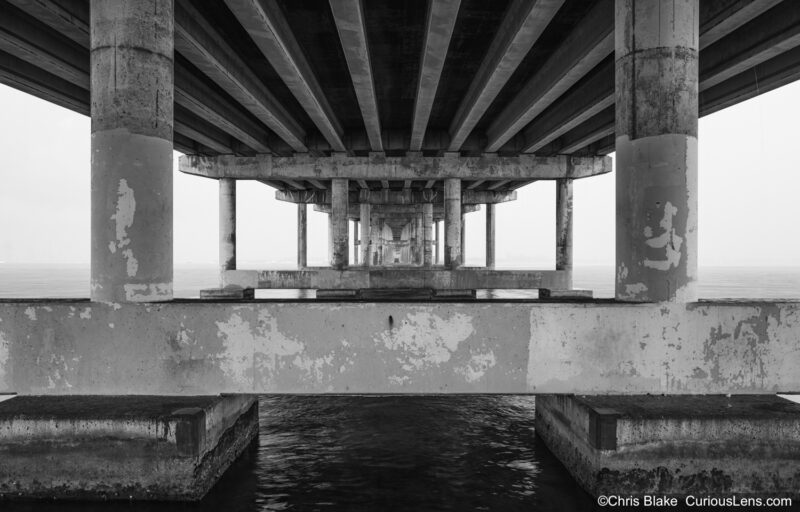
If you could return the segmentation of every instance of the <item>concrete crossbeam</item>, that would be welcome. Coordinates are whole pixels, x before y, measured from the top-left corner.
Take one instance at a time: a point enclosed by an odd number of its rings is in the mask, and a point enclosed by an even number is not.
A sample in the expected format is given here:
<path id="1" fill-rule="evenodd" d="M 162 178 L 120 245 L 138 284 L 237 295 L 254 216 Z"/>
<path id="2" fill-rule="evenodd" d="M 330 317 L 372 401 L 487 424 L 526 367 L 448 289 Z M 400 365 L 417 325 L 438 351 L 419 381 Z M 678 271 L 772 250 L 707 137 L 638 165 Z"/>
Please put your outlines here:
<path id="1" fill-rule="evenodd" d="M 684 394 L 715 393 L 750 394 L 800 391 L 800 352 L 797 341 L 800 330 L 800 303 L 765 301 L 707 301 L 696 303 L 626 304 L 601 301 L 551 303 L 539 301 L 416 303 L 412 302 L 330 304 L 309 302 L 176 302 L 161 304 L 108 304 L 67 301 L 0 301 L 0 392 L 13 391 L 25 394 L 215 394 L 229 392 L 252 393 L 469 393 Z"/>
<path id="2" fill-rule="evenodd" d="M 565 0 L 515 0 L 508 9 L 501 26 L 459 107 L 449 128 L 450 140 L 449 151 L 459 151 L 469 135 L 528 53 L 530 49 L 539 38 L 555 14 L 563 4 Z"/>
<path id="3" fill-rule="evenodd" d="M 456 270 L 441 268 L 427 268 L 416 266 L 398 266 L 394 267 L 352 267 L 348 269 L 314 268 L 310 267 L 300 271 L 288 270 L 241 270 L 224 272 L 224 283 L 228 286 L 259 289 L 380 289 L 403 288 L 430 288 L 443 290 L 450 289 L 462 290 L 467 289 L 535 289 L 542 288 L 565 289 L 568 276 L 566 272 L 549 270 L 494 270 L 481 267 L 461 267 Z"/>
<path id="4" fill-rule="evenodd" d="M 458 13 L 461 0 L 432 0 L 429 4 L 421 62 L 415 99 L 411 138 L 409 147 L 411 151 L 420 151 L 427 128 L 428 122 L 435 98 Z"/>
<path id="5" fill-rule="evenodd" d="M 500 180 L 531 180 L 569 178 L 578 179 L 611 172 L 611 160 L 606 157 L 569 157 L 565 156 L 541 157 L 530 155 L 522 155 L 511 157 L 364 157 L 315 157 L 307 155 L 299 155 L 291 157 L 276 157 L 269 155 L 259 155 L 252 157 L 240 157 L 229 155 L 210 157 L 194 155 L 188 155 L 180 158 L 180 172 L 216 179 L 226 177 L 237 179 L 270 180 L 304 180 L 341 178 L 371 180 L 379 179 L 387 182 L 391 180 L 440 180 L 449 178 L 467 180 L 483 179 Z"/>
<path id="6" fill-rule="evenodd" d="M 384 151 L 381 136 L 381 128 L 367 40 L 362 0 L 330 0 L 330 5 L 337 28 L 343 51 L 345 56 L 372 151 Z"/>
<path id="7" fill-rule="evenodd" d="M 328 142 L 334 151 L 346 151 L 342 138 L 343 131 L 330 106 L 318 81 L 300 46 L 296 40 L 277 2 L 262 2 L 258 0 L 224 0 L 227 5 L 301 105 Z"/>
<path id="8" fill-rule="evenodd" d="M 444 202 L 444 197 L 441 191 L 426 195 L 424 190 L 411 190 L 407 192 L 390 190 L 363 191 L 350 191 L 348 195 L 350 204 L 397 205 L 411 205 L 433 203 L 441 206 Z M 302 204 L 312 204 L 327 205 L 331 204 L 331 190 L 295 190 L 281 189 L 275 191 L 275 198 L 280 201 Z M 513 201 L 517 199 L 516 191 L 503 192 L 487 190 L 483 191 L 462 190 L 462 204 L 467 205 L 490 204 Z"/>

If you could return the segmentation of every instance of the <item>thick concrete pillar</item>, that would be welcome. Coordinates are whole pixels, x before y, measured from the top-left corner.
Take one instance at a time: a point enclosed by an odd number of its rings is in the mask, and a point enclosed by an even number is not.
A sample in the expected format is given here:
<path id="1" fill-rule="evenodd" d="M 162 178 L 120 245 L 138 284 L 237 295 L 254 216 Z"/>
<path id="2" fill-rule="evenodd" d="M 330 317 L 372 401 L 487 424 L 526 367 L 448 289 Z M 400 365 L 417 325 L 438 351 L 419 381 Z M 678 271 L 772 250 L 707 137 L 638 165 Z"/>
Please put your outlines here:
<path id="1" fill-rule="evenodd" d="M 353 264 L 358 266 L 359 262 L 360 243 L 359 234 L 359 229 L 360 221 L 356 220 L 353 223 L 354 234 L 353 241 Z"/>
<path id="2" fill-rule="evenodd" d="M 333 226 L 333 217 L 332 213 L 328 213 L 328 260 L 330 265 L 333 260 L 333 242 L 334 238 L 333 231 L 334 231 Z"/>
<path id="3" fill-rule="evenodd" d="M 297 265 L 299 269 L 305 268 L 307 265 L 307 204 L 303 203 L 297 205 Z"/>
<path id="4" fill-rule="evenodd" d="M 372 226 L 371 211 L 371 204 L 363 202 L 360 205 L 360 217 L 361 233 L 359 238 L 362 264 L 366 267 L 371 265 L 370 247 Z"/>
<path id="5" fill-rule="evenodd" d="M 495 212 L 496 204 L 492 203 L 485 205 L 486 209 L 486 267 L 492 270 L 495 266 L 495 251 L 496 221 Z"/>
<path id="6" fill-rule="evenodd" d="M 616 298 L 620 300 L 647 302 L 696 300 L 697 252 L 697 165 L 698 89 L 698 36 L 699 0 L 648 1 L 616 0 L 616 195 L 617 199 L 616 244 Z"/>
<path id="7" fill-rule="evenodd" d="M 435 240 L 434 263 L 439 265 L 440 259 L 440 222 L 436 220 L 435 225 Z"/>
<path id="8" fill-rule="evenodd" d="M 219 183 L 219 261 L 221 276 L 225 270 L 236 270 L 236 180 L 229 178 L 218 179 Z"/>
<path id="9" fill-rule="evenodd" d="M 568 288 L 572 289 L 573 247 L 573 179 L 558 179 L 556 182 L 556 270 L 569 271 Z"/>
<path id="10" fill-rule="evenodd" d="M 347 179 L 343 178 L 334 178 L 332 181 L 332 189 L 331 200 L 332 204 L 331 213 L 332 256 L 331 261 L 331 266 L 335 268 L 340 269 L 348 266 L 349 262 L 349 240 L 348 205 L 348 191 L 349 183 Z"/>
<path id="11" fill-rule="evenodd" d="M 415 219 L 415 227 L 416 253 L 415 264 L 422 265 L 424 264 L 424 257 L 426 242 L 425 234 L 424 217 L 424 213 L 419 213 Z"/>
<path id="12" fill-rule="evenodd" d="M 423 225 L 423 241 L 424 245 L 423 250 L 423 265 L 427 267 L 431 266 L 433 263 L 433 203 L 423 203 L 423 213 L 422 217 Z"/>
<path id="13" fill-rule="evenodd" d="M 113 302 L 142 302 L 171 300 L 173 296 L 173 223 L 172 139 L 173 117 L 173 0 L 92 0 L 90 5 L 91 65 L 91 298 L 96 301 Z"/>
<path id="14" fill-rule="evenodd" d="M 462 225 L 461 204 L 461 183 L 460 179 L 446 179 L 444 200 L 445 204 L 445 234 L 444 265 L 453 268 L 458 267 L 461 263 L 461 238 Z"/>

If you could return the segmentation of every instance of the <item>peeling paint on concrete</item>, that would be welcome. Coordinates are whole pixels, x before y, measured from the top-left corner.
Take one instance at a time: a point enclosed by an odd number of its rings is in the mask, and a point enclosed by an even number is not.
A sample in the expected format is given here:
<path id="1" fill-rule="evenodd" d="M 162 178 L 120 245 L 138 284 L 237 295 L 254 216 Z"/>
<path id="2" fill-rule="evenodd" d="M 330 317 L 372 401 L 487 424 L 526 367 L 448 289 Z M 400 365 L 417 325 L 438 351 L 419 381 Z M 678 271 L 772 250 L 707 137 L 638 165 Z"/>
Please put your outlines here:
<path id="1" fill-rule="evenodd" d="M 156 301 L 166 296 L 172 296 L 172 283 L 135 284 L 124 284 L 125 296 L 126 300 L 132 302 L 141 302 Z"/>
<path id="2" fill-rule="evenodd" d="M 679 210 L 668 200 L 664 206 L 664 215 L 658 226 L 664 231 L 659 235 L 653 238 L 651 226 L 646 226 L 645 231 L 645 244 L 650 247 L 655 248 L 663 248 L 665 251 L 665 260 L 658 260 L 644 259 L 644 266 L 658 270 L 665 271 L 672 267 L 677 267 L 680 261 L 681 255 L 681 247 L 683 243 L 683 238 L 677 235 L 673 225 L 673 218 Z"/>
<path id="3" fill-rule="evenodd" d="M 399 327 L 384 331 L 377 337 L 376 342 L 383 344 L 389 350 L 401 353 L 397 356 L 402 362 L 402 369 L 409 372 L 420 370 L 429 366 L 437 366 L 449 362 L 452 355 L 458 348 L 459 344 L 468 338 L 474 331 L 471 317 L 460 313 L 453 314 L 446 319 L 438 315 L 425 312 L 414 312 L 407 315 L 400 323 Z"/>
<path id="4" fill-rule="evenodd" d="M 25 314 L 30 320 L 35 321 L 37 320 L 37 317 L 35 309 L 31 307 L 30 307 L 25 310 Z"/>
<path id="5" fill-rule="evenodd" d="M 91 303 L 76 308 L 74 301 L 0 303 L 3 348 L 0 357 L 7 388 L 23 393 L 147 393 L 197 394 L 226 392 L 293 393 L 423 392 L 584 393 L 764 393 L 800 391 L 800 302 L 747 302 L 630 304 L 614 303 L 356 303 L 322 304 L 257 302 L 245 303 L 179 302 L 156 305 Z M 30 308 L 38 320 L 31 321 L 25 311 Z"/>

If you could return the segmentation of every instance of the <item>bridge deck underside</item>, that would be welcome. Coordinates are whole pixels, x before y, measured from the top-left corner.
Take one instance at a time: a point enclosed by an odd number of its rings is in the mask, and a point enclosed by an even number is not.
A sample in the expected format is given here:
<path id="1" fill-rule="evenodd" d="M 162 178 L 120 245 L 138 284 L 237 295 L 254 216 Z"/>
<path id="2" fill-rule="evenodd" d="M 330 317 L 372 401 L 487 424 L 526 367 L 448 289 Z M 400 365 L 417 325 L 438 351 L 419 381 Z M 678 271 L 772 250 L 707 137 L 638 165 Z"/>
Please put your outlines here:
<path id="1" fill-rule="evenodd" d="M 428 11 L 412 0 L 385 2 L 342 2 L 334 10 L 326 0 L 303 0 L 199 2 L 176 0 L 175 148 L 188 154 L 283 155 L 308 152 L 319 156 L 341 151 L 362 156 L 375 151 L 404 156 L 408 151 L 436 155 L 451 151 L 469 155 L 483 152 L 591 155 L 605 154 L 614 150 L 613 0 L 541 0 L 528 2 L 463 0 L 455 9 L 436 4 Z M 794 0 L 721 0 L 700 2 L 700 115 L 705 115 L 798 79 L 800 72 L 800 12 Z M 0 2 L 0 81 L 83 114 L 89 114 L 89 2 L 70 0 L 4 0 Z M 481 191 L 492 183 L 478 183 L 475 188 Z M 271 26 L 271 39 L 260 37 Z M 260 11 L 263 27 L 253 20 Z"/>

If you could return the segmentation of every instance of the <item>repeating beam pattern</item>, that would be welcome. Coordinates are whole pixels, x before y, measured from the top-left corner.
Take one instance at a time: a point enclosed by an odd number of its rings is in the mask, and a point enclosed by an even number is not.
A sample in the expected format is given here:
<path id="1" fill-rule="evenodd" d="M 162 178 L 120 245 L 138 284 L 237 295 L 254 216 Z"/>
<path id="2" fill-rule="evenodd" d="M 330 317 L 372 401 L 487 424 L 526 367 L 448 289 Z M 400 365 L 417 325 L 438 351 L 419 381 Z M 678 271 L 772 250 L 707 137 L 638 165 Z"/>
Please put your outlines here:
<path id="1" fill-rule="evenodd" d="M 448 151 L 459 151 L 467 137 L 484 114 L 565 0 L 515 0 L 507 12 L 501 27 L 467 92 L 449 129 L 451 139 Z"/>
<path id="2" fill-rule="evenodd" d="M 363 8 L 361 0 L 330 0 L 330 4 L 336 24 L 366 130 L 372 151 L 383 151 L 383 145 L 381 135 L 381 127 L 376 99 L 374 82 L 367 40 Z"/>
<path id="3" fill-rule="evenodd" d="M 410 147 L 410 151 L 420 151 L 439 84 L 442 71 L 457 17 L 461 0 L 430 0 L 426 26 L 422 57 L 415 100 Z"/>
<path id="4" fill-rule="evenodd" d="M 315 124 L 334 151 L 347 151 L 342 139 L 343 129 L 335 116 L 301 48 L 297 42 L 284 16 L 276 2 L 272 1 L 246 0 L 225 0 L 227 5 L 261 51 L 281 77 Z"/>

